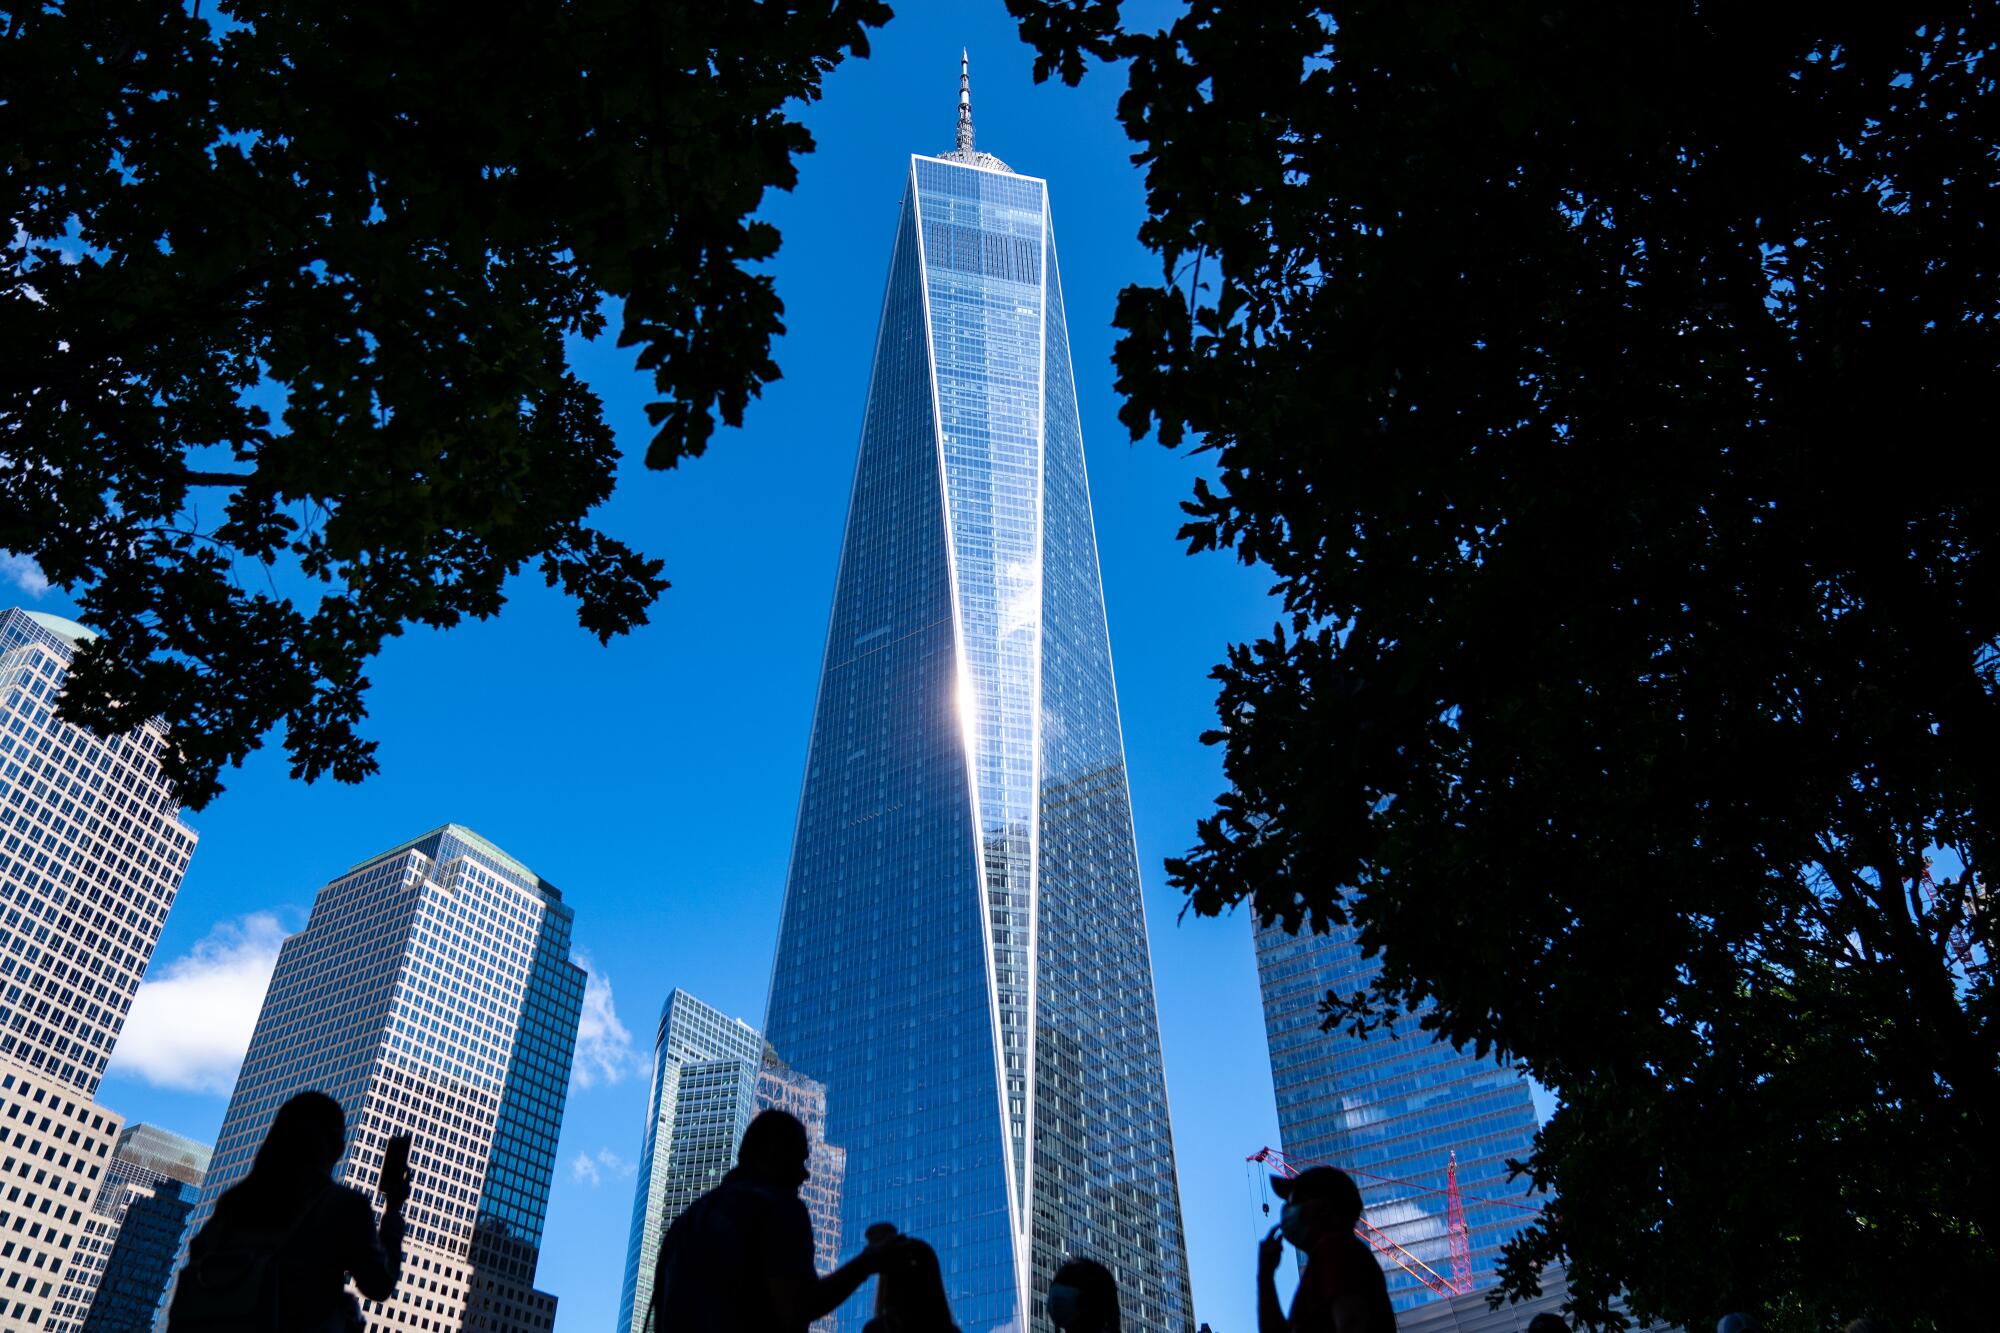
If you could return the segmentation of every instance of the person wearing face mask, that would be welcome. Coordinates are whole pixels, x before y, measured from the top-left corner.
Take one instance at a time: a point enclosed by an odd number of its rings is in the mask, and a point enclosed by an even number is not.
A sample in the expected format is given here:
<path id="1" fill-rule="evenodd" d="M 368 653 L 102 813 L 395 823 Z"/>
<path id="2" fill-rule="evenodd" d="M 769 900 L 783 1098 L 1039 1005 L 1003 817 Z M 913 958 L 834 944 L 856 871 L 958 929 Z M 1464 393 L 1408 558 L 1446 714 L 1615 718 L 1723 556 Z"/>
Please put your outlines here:
<path id="1" fill-rule="evenodd" d="M 1063 1333 L 1123 1333 L 1115 1277 L 1104 1265 L 1088 1258 L 1072 1258 L 1061 1265 L 1053 1276 L 1046 1300 L 1050 1321 Z"/>
<path id="2" fill-rule="evenodd" d="M 1345 1171 L 1320 1165 L 1291 1178 L 1273 1177 L 1272 1187 L 1283 1202 L 1281 1220 L 1260 1245 L 1258 1255 L 1258 1333 L 1394 1333 L 1396 1324 L 1381 1269 L 1354 1230 L 1362 1212 L 1359 1190 Z M 1304 1267 L 1289 1316 L 1283 1311 L 1275 1289 L 1275 1274 L 1287 1240 L 1304 1255 Z"/>

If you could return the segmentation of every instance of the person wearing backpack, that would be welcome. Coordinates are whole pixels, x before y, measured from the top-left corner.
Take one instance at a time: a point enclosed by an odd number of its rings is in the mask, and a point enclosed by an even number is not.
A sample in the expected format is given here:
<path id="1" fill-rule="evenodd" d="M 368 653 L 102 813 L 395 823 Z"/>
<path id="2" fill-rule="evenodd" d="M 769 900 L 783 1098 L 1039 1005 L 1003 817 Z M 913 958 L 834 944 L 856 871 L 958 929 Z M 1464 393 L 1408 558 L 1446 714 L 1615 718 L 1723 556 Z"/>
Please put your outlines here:
<path id="1" fill-rule="evenodd" d="M 391 1140 L 381 1176 L 386 1207 L 378 1227 L 367 1194 L 334 1181 L 331 1173 L 346 1149 L 345 1115 L 338 1102 L 323 1092 L 297 1093 L 279 1109 L 246 1177 L 221 1195 L 211 1218 L 194 1237 L 169 1310 L 167 1333 L 347 1333 L 364 1328 L 358 1307 L 344 1287 L 349 1276 L 369 1300 L 388 1300 L 400 1276 L 404 1205 L 411 1189 L 407 1136 Z"/>

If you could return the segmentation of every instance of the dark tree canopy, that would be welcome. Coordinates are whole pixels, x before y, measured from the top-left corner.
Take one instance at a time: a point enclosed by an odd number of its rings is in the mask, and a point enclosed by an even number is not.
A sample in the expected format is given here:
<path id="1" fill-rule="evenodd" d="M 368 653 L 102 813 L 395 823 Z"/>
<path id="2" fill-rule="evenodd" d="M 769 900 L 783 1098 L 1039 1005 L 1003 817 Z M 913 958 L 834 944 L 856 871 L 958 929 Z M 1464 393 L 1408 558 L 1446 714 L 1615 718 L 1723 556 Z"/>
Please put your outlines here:
<path id="1" fill-rule="evenodd" d="M 1621 1285 L 1639 1310 L 1701 1329 L 1732 1308 L 1809 1329 L 1874 1311 L 1903 1328 L 1989 1328 L 2000 1213 L 2000 1041 L 1991 956 L 1997 912 L 1974 886 L 2000 870 L 2000 566 L 1992 463 L 2000 389 L 2000 15 L 1991 4 L 1408 3 L 1196 0 L 1166 33 L 1122 33 L 1116 0 L 1010 0 L 1049 71 L 1074 80 L 1090 54 L 1131 61 L 1121 117 L 1140 149 L 1163 285 L 1124 293 L 1116 364 L 1129 427 L 1211 451 L 1220 478 L 1187 504 L 1193 548 L 1225 547 L 1272 570 L 1289 618 L 1217 669 L 1229 791 L 1171 874 L 1203 914 L 1243 902 L 1295 926 L 1351 922 L 1384 966 L 1374 994 L 1333 998 L 1330 1022 L 1429 1006 L 1427 1027 L 1514 1057 L 1561 1095 L 1530 1170 L 1561 1201 L 1508 1254 L 1507 1282 L 1528 1291 L 1542 1262 L 1566 1257 L 1579 1312 L 1596 1320 Z"/>
<path id="2" fill-rule="evenodd" d="M 173 741 L 165 763 L 184 800 L 199 806 L 278 723 L 296 775 L 356 780 L 374 769 L 373 743 L 360 737 L 370 656 L 407 625 L 446 626 L 499 609 L 506 577 L 530 565 L 578 601 L 581 625 L 604 639 L 640 624 L 665 584 L 660 565 L 586 523 L 611 488 L 618 454 L 597 400 L 565 363 L 564 338 L 603 330 L 607 295 L 621 302 L 619 341 L 655 379 L 650 467 L 701 454 L 717 421 L 733 424 L 777 369 L 769 355 L 783 307 L 758 265 L 779 246 L 773 227 L 750 219 L 768 189 L 790 187 L 811 137 L 786 112 L 890 13 L 881 0 L 686 5 L 675 0 L 538 0 L 497 8 L 248 0 L 189 6 L 158 0 L 82 0 L 0 12 L 0 209 L 11 237 L 0 279 L 0 548 L 30 555 L 104 636 L 80 654 L 60 711 L 102 731 L 161 716 Z"/>

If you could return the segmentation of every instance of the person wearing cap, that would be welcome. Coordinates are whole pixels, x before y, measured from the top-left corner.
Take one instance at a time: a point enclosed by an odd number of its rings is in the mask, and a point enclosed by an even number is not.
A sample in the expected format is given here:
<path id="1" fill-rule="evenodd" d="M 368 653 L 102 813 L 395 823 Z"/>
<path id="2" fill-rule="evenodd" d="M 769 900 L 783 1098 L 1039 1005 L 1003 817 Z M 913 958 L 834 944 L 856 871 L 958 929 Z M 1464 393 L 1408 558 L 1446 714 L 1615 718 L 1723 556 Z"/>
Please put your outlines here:
<path id="1" fill-rule="evenodd" d="M 1271 1185 L 1283 1202 L 1281 1221 L 1260 1245 L 1258 1255 L 1258 1333 L 1395 1333 L 1395 1320 L 1381 1269 L 1354 1230 L 1363 1210 L 1358 1189 L 1347 1173 L 1330 1166 L 1316 1166 L 1290 1178 L 1274 1177 Z M 1306 1257 L 1289 1317 L 1284 1313 L 1276 1292 L 1274 1276 L 1288 1240 Z"/>

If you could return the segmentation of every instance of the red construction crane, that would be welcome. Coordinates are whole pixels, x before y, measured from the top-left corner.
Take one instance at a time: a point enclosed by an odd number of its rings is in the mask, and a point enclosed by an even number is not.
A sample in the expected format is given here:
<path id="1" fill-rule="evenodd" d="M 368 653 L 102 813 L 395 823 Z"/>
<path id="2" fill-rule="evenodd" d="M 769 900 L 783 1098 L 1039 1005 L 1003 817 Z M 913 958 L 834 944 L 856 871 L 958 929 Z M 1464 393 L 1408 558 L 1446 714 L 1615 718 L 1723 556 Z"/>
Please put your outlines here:
<path id="1" fill-rule="evenodd" d="M 1456 1179 L 1454 1152 L 1447 1176 L 1447 1230 L 1450 1241 L 1453 1271 L 1449 1279 L 1363 1218 L 1357 1221 L 1356 1234 L 1375 1250 L 1438 1295 L 1450 1296 L 1472 1291 L 1469 1239 Z M 1288 1179 L 1301 1173 L 1281 1151 L 1265 1146 L 1245 1159 L 1248 1164 L 1267 1164 Z M 1344 1167 L 1351 1174 L 1398 1184 L 1408 1183 Z M 1263 1206 L 1268 1215 L 1268 1201 Z"/>
<path id="2" fill-rule="evenodd" d="M 1450 1153 L 1447 1170 L 1446 1200 L 1447 1235 L 1449 1239 L 1453 1285 L 1459 1292 L 1470 1291 L 1473 1286 L 1469 1234 L 1456 1173 L 1456 1150 Z"/>
<path id="3" fill-rule="evenodd" d="M 1976 902 L 1978 886 L 1974 884 L 1968 891 L 1968 905 L 1966 914 L 1961 916 L 1948 933 L 1947 943 L 1951 953 L 1960 966 L 1969 976 L 1975 965 L 1975 956 L 1969 930 L 1971 903 Z M 1918 884 L 1926 907 L 1934 912 L 1938 906 L 1938 889 L 1930 873 L 1931 858 L 1925 856 Z"/>

